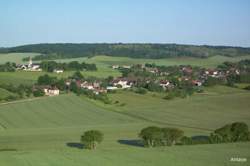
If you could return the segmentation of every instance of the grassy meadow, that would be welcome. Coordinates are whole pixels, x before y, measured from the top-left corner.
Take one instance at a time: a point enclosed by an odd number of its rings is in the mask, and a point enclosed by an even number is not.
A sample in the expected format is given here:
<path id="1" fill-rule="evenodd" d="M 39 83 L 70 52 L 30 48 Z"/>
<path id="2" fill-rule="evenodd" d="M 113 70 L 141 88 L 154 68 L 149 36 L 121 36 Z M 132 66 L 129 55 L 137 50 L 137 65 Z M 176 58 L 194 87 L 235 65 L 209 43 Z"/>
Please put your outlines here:
<path id="1" fill-rule="evenodd" d="M 182 129 L 187 136 L 196 135 L 208 135 L 211 131 L 228 123 L 238 121 L 247 123 L 250 127 L 250 92 L 242 89 L 245 85 L 238 85 L 239 89 L 222 86 L 206 88 L 204 93 L 200 93 L 184 99 L 177 98 L 170 101 L 162 99 L 163 94 L 149 93 L 142 95 L 127 91 L 119 91 L 108 95 L 113 104 L 107 105 L 99 101 L 92 100 L 85 97 L 72 94 L 65 94 L 54 97 L 46 97 L 27 99 L 6 103 L 0 103 L 0 166 L 106 166 L 219 166 L 248 166 L 250 162 L 250 143 L 239 143 L 204 145 L 179 146 L 152 148 L 145 148 L 138 144 L 138 134 L 141 129 L 148 126 L 155 126 L 174 127 Z M 250 56 L 233 58 L 217 56 L 206 59 L 186 58 L 156 59 L 136 59 L 116 57 L 99 56 L 91 58 L 84 58 L 56 60 L 62 62 L 68 62 L 74 60 L 97 64 L 98 72 L 81 72 L 86 76 L 106 77 L 110 75 L 119 76 L 119 72 L 109 67 L 116 64 L 125 65 L 144 63 L 155 63 L 159 65 L 174 65 L 187 64 L 208 67 L 215 67 L 225 61 L 238 61 L 242 59 L 250 59 Z M 17 72 L 0 72 L 0 83 L 25 84 L 33 84 L 39 76 L 46 72 L 29 72 L 19 71 Z M 104 140 L 97 149 L 93 151 L 82 149 L 80 142 L 80 136 L 85 130 L 96 129 L 104 132 Z M 29 54 L 13 54 L 12 56 L 0 55 L 0 63 L 11 61 L 19 63 L 23 57 L 29 56 Z M 61 77 L 68 77 L 73 72 L 65 72 L 61 74 L 50 73 L 50 75 Z M 229 160 L 235 157 L 246 158 L 247 162 L 234 162 Z M 0 98 L 10 94 L 7 90 L 0 89 Z"/>
<path id="2" fill-rule="evenodd" d="M 191 166 L 202 165 L 206 166 L 219 165 L 248 165 L 250 162 L 236 163 L 230 161 L 230 157 L 246 157 L 249 161 L 250 155 L 250 143 L 223 144 L 211 145 L 180 146 L 156 148 L 152 149 L 144 148 L 135 143 L 138 139 L 138 134 L 141 128 L 152 125 L 175 127 L 183 129 L 186 135 L 208 135 L 210 131 L 228 123 L 239 121 L 245 122 L 250 125 L 249 101 L 250 97 L 249 92 L 237 88 L 219 87 L 208 88 L 203 94 L 198 94 L 186 99 L 176 99 L 171 101 L 163 100 L 159 96 L 152 94 L 141 95 L 126 91 L 122 91 L 109 95 L 113 102 L 119 101 L 119 104 L 106 105 L 98 101 L 91 100 L 84 97 L 79 97 L 72 94 L 67 94 L 56 97 L 45 97 L 0 105 L 0 165 L 24 165 L 44 165 L 48 166 L 53 165 L 59 166 L 74 165 L 140 165 L 157 165 L 162 166 L 167 165 Z M 79 144 L 80 134 L 89 129 L 96 129 L 100 130 L 105 134 L 105 138 L 103 142 L 96 151 L 92 151 L 81 149 Z"/>
<path id="3" fill-rule="evenodd" d="M 23 58 L 28 57 L 33 57 L 41 54 L 37 53 L 0 53 L 0 64 L 2 64 L 8 62 L 14 62 L 18 64 L 21 63 L 25 63 L 22 60 Z"/>

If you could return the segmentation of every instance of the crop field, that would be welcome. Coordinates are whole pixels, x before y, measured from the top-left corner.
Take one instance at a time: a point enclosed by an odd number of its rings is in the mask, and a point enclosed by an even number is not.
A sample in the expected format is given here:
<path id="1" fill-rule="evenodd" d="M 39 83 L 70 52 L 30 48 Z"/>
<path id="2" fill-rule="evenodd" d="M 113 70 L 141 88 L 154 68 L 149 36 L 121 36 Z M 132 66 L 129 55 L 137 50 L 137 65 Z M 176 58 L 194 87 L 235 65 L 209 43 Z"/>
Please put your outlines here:
<path id="1" fill-rule="evenodd" d="M 249 92 L 240 89 L 224 87 L 207 88 L 203 94 L 197 94 L 186 99 L 177 99 L 170 101 L 164 100 L 159 96 L 149 93 L 145 95 L 141 95 L 126 91 L 119 92 L 109 95 L 113 102 L 119 101 L 119 104 L 106 105 L 100 102 L 88 99 L 84 97 L 79 97 L 72 94 L 67 94 L 56 97 L 46 97 L 20 101 L 0 105 L 0 165 L 12 166 L 17 165 L 24 166 L 28 165 L 35 166 L 49 166 L 88 165 L 92 166 L 105 165 L 126 165 L 132 166 L 143 165 L 156 165 L 163 166 L 167 165 L 188 166 L 201 166 L 225 165 L 232 166 L 236 164 L 242 166 L 248 165 L 248 162 L 236 163 L 230 161 L 230 158 L 239 156 L 249 159 L 250 155 L 250 143 L 184 146 L 165 147 L 152 149 L 144 148 L 135 143 L 138 139 L 138 133 L 144 127 L 152 125 L 177 127 L 183 129 L 186 135 L 198 134 L 203 135 L 208 135 L 212 130 L 230 122 L 239 121 L 246 122 L 249 126 L 250 122 L 249 104 L 250 96 Z M 84 150 L 79 143 L 80 135 L 88 129 L 97 129 L 102 131 L 106 137 L 97 150 L 93 151 Z"/>
<path id="2" fill-rule="evenodd" d="M 238 121 L 247 123 L 250 127 L 250 93 L 243 89 L 246 85 L 239 84 L 237 89 L 223 86 L 217 86 L 205 89 L 204 93 L 196 94 L 185 99 L 177 98 L 171 101 L 162 99 L 165 94 L 155 93 L 149 93 L 142 95 L 127 91 L 120 91 L 108 95 L 112 102 L 109 106 L 99 101 L 91 100 L 85 97 L 80 97 L 73 94 L 65 94 L 55 97 L 48 97 L 25 99 L 7 103 L 0 103 L 0 166 L 78 166 L 82 165 L 97 166 L 150 166 L 154 165 L 161 166 L 171 165 L 178 166 L 248 166 L 250 158 L 250 143 L 241 143 L 206 145 L 180 146 L 153 148 L 143 148 L 138 142 L 138 134 L 141 129 L 148 126 L 176 127 L 182 129 L 187 136 L 196 135 L 209 135 L 211 131 L 228 123 Z M 92 58 L 84 58 L 56 60 L 60 62 L 67 62 L 75 60 L 80 62 L 95 63 L 99 70 L 95 72 L 82 72 L 84 76 L 106 77 L 110 75 L 117 76 L 122 74 L 112 69 L 110 65 L 128 65 L 142 63 L 155 63 L 159 65 L 175 65 L 188 64 L 197 66 L 214 67 L 225 61 L 237 61 L 250 58 L 246 57 L 229 58 L 220 56 L 216 56 L 206 59 L 184 58 L 158 59 L 135 59 L 120 57 L 97 56 Z M 33 84 L 39 76 L 46 74 L 45 72 L 31 72 L 19 71 L 17 72 L 0 72 L 0 83 L 23 84 Z M 80 143 L 80 136 L 85 130 L 96 129 L 104 132 L 104 140 L 97 150 L 91 151 L 83 149 Z M 11 61 L 19 63 L 21 59 L 29 54 L 21 54 L 22 58 L 15 54 L 10 59 L 0 58 L 0 63 Z M 49 73 L 50 75 L 62 78 L 70 76 L 74 72 L 65 72 L 61 74 Z M 248 162 L 233 162 L 229 160 L 234 157 L 247 158 Z M 6 97 L 12 93 L 0 88 L 0 97 Z"/>
<path id="3" fill-rule="evenodd" d="M 8 62 L 14 62 L 18 64 L 21 63 L 25 63 L 22 60 L 23 58 L 28 57 L 33 57 L 37 55 L 39 55 L 39 53 L 0 53 L 0 64 L 2 64 Z"/>
<path id="4" fill-rule="evenodd" d="M 222 56 L 215 56 L 208 58 L 204 59 L 188 57 L 180 57 L 164 59 L 141 59 L 122 57 L 115 57 L 101 56 L 97 56 L 87 60 L 87 61 L 92 62 L 98 62 L 103 64 L 110 65 L 116 64 L 121 65 L 141 64 L 146 63 L 154 63 L 158 65 L 172 66 L 173 65 L 186 65 L 201 66 L 211 68 L 215 67 L 220 64 L 226 61 L 236 62 L 241 60 L 244 59 L 250 59 L 250 56 L 237 57 L 233 58 Z"/>

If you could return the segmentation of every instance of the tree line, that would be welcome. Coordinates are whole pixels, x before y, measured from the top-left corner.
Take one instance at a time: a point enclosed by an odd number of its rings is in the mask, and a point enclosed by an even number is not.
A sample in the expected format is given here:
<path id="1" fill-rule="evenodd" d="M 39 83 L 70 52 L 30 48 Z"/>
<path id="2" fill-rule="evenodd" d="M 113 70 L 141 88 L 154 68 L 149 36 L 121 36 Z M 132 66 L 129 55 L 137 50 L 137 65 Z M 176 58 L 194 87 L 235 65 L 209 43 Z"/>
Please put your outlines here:
<path id="1" fill-rule="evenodd" d="M 162 128 L 154 126 L 150 126 L 142 129 L 138 135 L 141 140 L 144 147 L 157 147 L 162 146 L 185 145 L 208 144 L 230 143 L 237 142 L 243 142 L 250 141 L 250 133 L 248 127 L 248 125 L 242 122 L 233 122 L 235 123 L 228 124 L 222 127 L 215 130 L 208 136 L 203 136 L 201 135 L 188 137 L 184 136 L 184 132 L 180 129 L 176 128 L 168 128 L 164 127 Z M 96 149 L 98 144 L 102 142 L 104 138 L 104 134 L 98 130 L 91 130 L 84 132 L 80 139 L 81 143 L 83 144 L 86 149 Z M 139 141 L 138 144 L 139 146 Z"/>
<path id="2" fill-rule="evenodd" d="M 55 70 L 61 69 L 62 70 L 68 71 L 72 70 L 79 71 L 85 70 L 88 71 L 96 71 L 97 69 L 96 65 L 94 64 L 89 64 L 84 62 L 80 63 L 78 61 L 74 61 L 67 63 L 59 63 L 55 61 L 43 61 L 40 63 L 40 67 L 41 67 L 43 71 L 52 72 Z"/>
<path id="3" fill-rule="evenodd" d="M 61 63 L 54 61 L 42 61 L 39 65 L 42 70 L 48 72 L 52 72 L 56 70 L 73 71 L 95 71 L 97 70 L 97 66 L 94 64 L 89 64 L 84 62 L 80 63 L 77 61 L 72 61 L 68 63 Z M 17 66 L 16 63 L 8 62 L 4 63 L 6 64 L 0 64 L 0 72 L 12 72 L 16 71 Z"/>
<path id="4" fill-rule="evenodd" d="M 86 57 L 90 57 L 98 55 L 117 56 L 121 57 L 142 58 L 163 58 L 183 56 L 187 56 L 203 58 L 216 55 L 231 56 L 229 57 L 249 55 L 250 53 L 250 48 L 222 46 L 210 46 L 204 45 L 200 46 L 192 45 L 168 44 L 151 44 L 147 43 L 141 44 L 135 43 L 131 44 L 123 43 L 114 43 L 110 44 L 106 43 L 93 44 L 81 43 L 83 44 L 63 43 L 65 44 L 34 44 L 14 47 L 8 48 L 1 48 L 0 52 L 4 53 L 19 52 L 35 52 L 40 53 L 43 55 L 35 56 L 34 60 L 46 60 L 67 58 Z"/>

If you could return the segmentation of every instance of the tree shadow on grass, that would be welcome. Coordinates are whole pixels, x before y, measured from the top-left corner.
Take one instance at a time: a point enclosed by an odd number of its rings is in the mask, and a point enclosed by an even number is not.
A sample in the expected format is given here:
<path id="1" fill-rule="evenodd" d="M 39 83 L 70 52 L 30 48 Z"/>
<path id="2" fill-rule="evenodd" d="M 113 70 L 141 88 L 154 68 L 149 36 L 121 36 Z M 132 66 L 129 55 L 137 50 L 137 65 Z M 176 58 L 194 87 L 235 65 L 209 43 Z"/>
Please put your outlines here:
<path id="1" fill-rule="evenodd" d="M 140 140 L 118 140 L 117 142 L 121 144 L 133 146 L 140 147 L 144 147 L 143 142 Z"/>
<path id="2" fill-rule="evenodd" d="M 65 144 L 67 145 L 67 146 L 72 148 L 83 149 L 84 147 L 84 145 L 82 143 L 70 142 Z"/>

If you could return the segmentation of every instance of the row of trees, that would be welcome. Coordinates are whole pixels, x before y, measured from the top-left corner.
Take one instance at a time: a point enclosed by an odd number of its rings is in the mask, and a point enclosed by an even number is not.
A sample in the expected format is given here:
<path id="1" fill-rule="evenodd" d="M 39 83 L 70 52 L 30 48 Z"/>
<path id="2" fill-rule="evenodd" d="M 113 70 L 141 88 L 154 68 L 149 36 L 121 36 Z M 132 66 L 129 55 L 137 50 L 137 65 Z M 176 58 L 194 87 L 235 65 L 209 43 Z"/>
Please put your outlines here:
<path id="1" fill-rule="evenodd" d="M 174 145 L 181 145 L 204 144 L 216 144 L 220 143 L 241 142 L 250 141 L 250 133 L 248 127 L 245 123 L 239 122 L 234 122 L 236 123 L 228 124 L 218 129 L 217 129 L 208 136 L 196 136 L 190 137 L 184 136 L 184 132 L 182 130 L 175 128 L 163 128 L 152 126 L 144 128 L 140 131 L 139 136 L 142 140 L 145 147 L 171 146 Z M 97 130 L 91 130 L 85 132 L 81 137 L 81 141 L 87 149 L 96 149 L 97 145 L 102 142 L 104 137 L 103 133 Z"/>
<path id="2" fill-rule="evenodd" d="M 21 84 L 17 86 L 16 86 L 12 84 L 0 84 L 0 88 L 3 89 L 4 89 L 11 93 L 10 94 L 3 98 L 0 98 L 0 102 L 1 100 L 6 101 L 12 101 L 25 98 L 30 97 L 32 94 L 33 96 L 32 86 L 28 85 L 25 85 Z"/>
<path id="3" fill-rule="evenodd" d="M 141 130 L 140 134 L 139 132 L 139 137 L 142 138 L 143 142 L 146 147 L 167 146 L 170 146 L 176 144 L 181 137 L 182 137 L 184 133 L 182 130 L 174 128 L 161 128 L 153 126 L 151 126 Z"/>
<path id="4" fill-rule="evenodd" d="M 180 145 L 204 144 L 216 144 L 220 143 L 241 142 L 250 141 L 250 133 L 247 124 L 240 122 L 234 122 L 236 123 L 228 124 L 226 125 L 218 129 L 217 129 L 208 136 L 194 136 L 190 137 L 184 136 L 184 132 L 182 130 L 174 128 L 161 128 L 153 126 L 148 127 L 141 130 L 139 137 L 143 139 L 144 146 L 148 147 L 165 146 L 169 146 L 177 144 Z"/>
<path id="5" fill-rule="evenodd" d="M 4 64 L 0 65 L 0 72 L 14 72 L 16 69 L 16 64 L 11 62 L 7 62 Z"/>
<path id="6" fill-rule="evenodd" d="M 55 70 L 60 69 L 67 71 L 73 70 L 80 71 L 84 70 L 89 71 L 96 71 L 97 69 L 96 65 L 94 64 L 89 64 L 84 62 L 80 63 L 78 61 L 74 61 L 67 63 L 60 63 L 53 61 L 42 61 L 40 65 L 40 67 L 41 67 L 43 71 L 52 72 Z"/>

